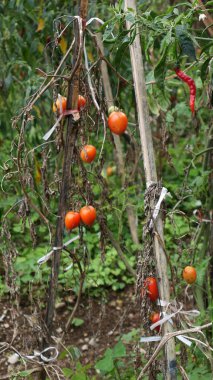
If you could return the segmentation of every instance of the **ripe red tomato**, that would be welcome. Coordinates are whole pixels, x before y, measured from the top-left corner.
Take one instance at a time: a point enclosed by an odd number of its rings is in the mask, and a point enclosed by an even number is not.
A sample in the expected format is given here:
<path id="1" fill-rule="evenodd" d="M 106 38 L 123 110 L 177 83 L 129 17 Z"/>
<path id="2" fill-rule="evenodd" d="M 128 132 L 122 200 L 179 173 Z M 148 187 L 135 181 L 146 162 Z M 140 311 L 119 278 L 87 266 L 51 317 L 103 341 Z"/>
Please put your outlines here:
<path id="1" fill-rule="evenodd" d="M 65 215 L 65 225 L 67 229 L 67 230 L 71 230 L 77 227 L 80 223 L 80 214 L 78 212 L 70 211 Z"/>
<path id="2" fill-rule="evenodd" d="M 160 313 L 154 312 L 153 312 L 150 317 L 150 320 L 152 323 L 153 324 L 159 321 L 160 319 Z M 160 328 L 160 326 L 158 326 L 153 329 L 159 332 Z"/>
<path id="3" fill-rule="evenodd" d="M 78 98 L 78 110 L 80 111 L 85 107 L 86 101 L 86 100 L 83 96 L 79 95 Z"/>
<path id="4" fill-rule="evenodd" d="M 157 300 L 159 296 L 157 282 L 155 278 L 153 277 L 148 277 L 144 282 L 144 287 L 141 291 L 141 295 L 143 298 L 144 294 L 144 288 L 146 289 L 148 297 L 149 297 L 152 302 L 153 300 L 153 302 Z"/>
<path id="5" fill-rule="evenodd" d="M 92 145 L 88 145 L 84 146 L 80 153 L 80 154 L 82 161 L 87 162 L 85 163 L 90 163 L 95 159 L 96 155 L 96 148 Z"/>
<path id="6" fill-rule="evenodd" d="M 189 284 L 191 284 L 195 282 L 197 277 L 197 273 L 195 268 L 191 266 L 186 266 L 184 270 L 183 269 L 183 274 L 182 274 L 185 281 Z"/>
<path id="7" fill-rule="evenodd" d="M 80 216 L 83 223 L 89 226 L 91 226 L 94 222 L 96 218 L 96 211 L 94 207 L 92 206 L 84 206 L 80 211 Z"/>
<path id="8" fill-rule="evenodd" d="M 115 134 L 119 135 L 121 134 L 125 131 L 127 127 L 128 121 L 126 114 L 120 111 L 115 111 L 111 113 L 108 118 L 108 125 L 111 131 Z"/>
<path id="9" fill-rule="evenodd" d="M 58 96 L 57 100 L 56 101 L 53 105 L 53 112 L 59 111 L 57 112 L 62 113 L 66 110 L 67 104 L 67 98 L 62 96 Z"/>

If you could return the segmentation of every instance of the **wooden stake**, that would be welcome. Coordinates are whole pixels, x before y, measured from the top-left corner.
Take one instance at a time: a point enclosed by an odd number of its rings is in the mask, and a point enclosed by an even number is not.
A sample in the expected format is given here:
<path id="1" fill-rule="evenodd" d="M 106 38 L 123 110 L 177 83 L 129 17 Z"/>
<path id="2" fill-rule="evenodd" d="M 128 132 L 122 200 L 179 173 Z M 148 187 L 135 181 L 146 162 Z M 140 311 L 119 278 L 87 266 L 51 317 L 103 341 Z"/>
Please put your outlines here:
<path id="1" fill-rule="evenodd" d="M 51 335 L 53 318 L 54 316 L 55 301 L 57 288 L 60 264 L 61 248 L 63 244 L 64 217 L 67 210 L 72 173 L 72 159 L 74 155 L 75 146 L 77 141 L 78 127 L 76 123 L 73 120 L 72 116 L 68 116 L 64 154 L 61 188 L 59 201 L 58 218 L 56 229 L 55 243 L 55 247 L 59 247 L 54 253 L 52 262 L 51 275 L 49 286 L 49 290 L 47 306 L 46 317 L 45 319 L 49 335 Z M 81 19 L 74 21 L 75 47 L 74 51 L 72 79 L 69 81 L 68 86 L 67 109 L 77 109 L 79 90 L 79 78 L 81 67 L 81 60 L 83 48 L 83 31 L 85 27 L 87 14 L 88 0 L 80 0 L 80 6 L 79 15 Z M 82 31 L 79 30 L 79 22 L 82 23 Z"/>
<path id="2" fill-rule="evenodd" d="M 130 45 L 130 52 L 134 83 L 138 117 L 140 135 L 143 157 L 147 189 L 152 184 L 157 182 L 157 177 L 153 144 L 151 130 L 149 122 L 149 112 L 147 102 L 146 88 L 144 72 L 139 30 L 137 30 L 136 37 L 132 45 Z M 156 220 L 155 225 L 156 232 L 154 238 L 154 250 L 156 262 L 156 266 L 158 277 L 158 286 L 161 299 L 168 302 L 170 301 L 169 282 L 167 274 L 167 261 L 163 246 L 164 241 L 163 232 L 163 225 L 160 213 Z M 165 373 L 164 378 L 167 380 L 176 380 L 177 377 L 176 372 L 176 365 L 175 344 L 174 339 L 170 339 L 165 347 Z M 129 8 L 133 9 L 136 14 L 136 4 L 135 0 L 125 0 L 125 11 Z M 172 330 L 170 323 L 165 323 L 163 326 L 163 335 L 171 332 Z M 132 24 L 127 20 L 127 28 L 130 29 Z"/>
<path id="3" fill-rule="evenodd" d="M 101 70 L 102 76 L 105 95 L 108 106 L 109 107 L 114 105 L 114 101 L 112 92 L 108 70 L 106 62 L 102 59 L 101 66 Z M 115 145 L 118 162 L 118 171 L 121 176 L 122 186 L 126 185 L 125 184 L 125 178 L 124 161 L 121 141 L 119 136 L 113 134 L 113 137 Z M 129 226 L 131 234 L 132 239 L 135 244 L 139 244 L 139 240 L 138 238 L 136 218 L 135 213 L 133 207 L 129 205 L 126 207 Z M 101 35 L 99 32 L 96 37 L 97 44 L 104 57 L 104 48 Z"/>

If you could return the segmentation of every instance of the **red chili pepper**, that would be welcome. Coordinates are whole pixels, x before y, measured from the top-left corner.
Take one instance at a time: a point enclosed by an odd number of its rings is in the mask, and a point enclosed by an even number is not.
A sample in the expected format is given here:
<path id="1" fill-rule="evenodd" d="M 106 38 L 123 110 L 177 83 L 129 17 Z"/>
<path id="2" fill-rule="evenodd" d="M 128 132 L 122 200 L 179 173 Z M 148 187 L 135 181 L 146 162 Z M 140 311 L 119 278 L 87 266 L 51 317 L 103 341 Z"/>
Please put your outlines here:
<path id="1" fill-rule="evenodd" d="M 175 68 L 175 71 L 177 75 L 181 80 L 187 84 L 190 90 L 190 101 L 189 103 L 192 114 L 194 114 L 195 110 L 195 106 L 196 90 L 196 86 L 194 80 L 178 68 Z"/>

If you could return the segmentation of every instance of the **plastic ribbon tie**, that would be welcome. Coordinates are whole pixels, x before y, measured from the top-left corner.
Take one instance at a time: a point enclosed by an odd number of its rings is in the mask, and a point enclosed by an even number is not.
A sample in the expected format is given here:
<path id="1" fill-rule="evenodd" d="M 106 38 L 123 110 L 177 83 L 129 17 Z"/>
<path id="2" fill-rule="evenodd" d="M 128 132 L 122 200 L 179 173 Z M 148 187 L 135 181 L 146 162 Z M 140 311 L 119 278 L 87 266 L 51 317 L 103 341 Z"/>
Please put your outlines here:
<path id="1" fill-rule="evenodd" d="M 168 321 L 172 326 L 174 324 L 173 323 L 172 319 L 175 315 L 180 314 L 197 317 L 201 314 L 198 310 L 194 309 L 187 311 L 181 309 L 183 309 L 183 305 L 181 304 L 179 309 L 177 311 L 174 306 L 171 305 L 171 303 L 163 300 L 158 300 L 158 305 L 163 306 L 170 306 L 170 308 L 173 312 L 172 314 L 168 314 L 164 312 L 160 313 L 164 316 L 160 320 L 154 323 L 149 327 L 151 331 L 155 329 L 156 327 L 161 326 L 166 322 Z M 161 341 L 162 337 L 160 336 L 152 336 L 150 337 L 142 337 L 140 338 L 140 342 L 147 342 L 145 343 Z M 190 337 L 186 337 L 182 335 L 176 335 L 177 339 L 178 339 L 185 344 L 190 347 L 192 343 L 190 340 Z"/>
<path id="2" fill-rule="evenodd" d="M 60 250 L 67 246 L 74 241 L 78 239 L 79 239 L 79 235 L 76 236 L 68 241 L 64 243 L 62 247 L 53 247 L 51 251 L 44 256 L 40 258 L 36 263 L 40 265 L 49 260 L 49 259 L 53 253 L 55 251 Z"/>
<path id="3" fill-rule="evenodd" d="M 150 229 L 153 225 L 153 220 L 155 220 L 157 217 L 159 213 L 161 208 L 161 204 L 166 196 L 170 194 L 166 188 L 164 187 L 162 187 L 161 193 L 157 203 L 156 204 L 152 215 L 152 219 L 149 224 L 149 227 Z"/>
<path id="4" fill-rule="evenodd" d="M 58 125 L 59 125 L 62 118 L 69 115 L 73 115 L 74 122 L 80 119 L 80 115 L 78 110 L 64 110 L 57 119 L 56 122 L 43 137 L 43 140 L 47 141 L 55 130 Z M 60 105 L 61 107 L 61 104 Z"/>
<path id="5" fill-rule="evenodd" d="M 34 355 L 24 355 L 23 357 L 27 358 L 28 359 L 34 359 L 38 357 L 39 357 L 45 362 L 51 362 L 56 360 L 59 354 L 58 349 L 57 351 L 56 347 L 52 346 L 45 349 L 41 352 L 35 352 Z M 54 355 L 53 353 L 50 357 L 48 357 L 43 354 L 48 352 L 49 351 L 54 351 Z"/>

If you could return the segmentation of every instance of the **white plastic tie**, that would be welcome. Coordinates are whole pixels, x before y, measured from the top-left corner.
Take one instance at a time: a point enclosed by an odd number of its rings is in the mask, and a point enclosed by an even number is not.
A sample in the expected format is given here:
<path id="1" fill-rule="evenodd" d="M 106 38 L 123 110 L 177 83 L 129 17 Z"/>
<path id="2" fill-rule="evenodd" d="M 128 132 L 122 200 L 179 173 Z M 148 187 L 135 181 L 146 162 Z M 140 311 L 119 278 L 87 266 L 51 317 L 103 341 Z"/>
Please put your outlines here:
<path id="1" fill-rule="evenodd" d="M 93 21 L 97 21 L 98 22 L 102 25 L 104 24 L 104 21 L 99 18 L 95 17 L 94 17 L 92 18 L 91 18 L 87 21 L 86 26 L 90 25 Z"/>
<path id="2" fill-rule="evenodd" d="M 161 340 L 163 338 L 160 336 L 152 336 L 150 337 L 142 337 L 140 338 L 140 342 L 144 342 L 146 343 L 153 342 L 157 342 Z"/>
<path id="3" fill-rule="evenodd" d="M 24 357 L 31 360 L 36 358 L 39 357 L 45 362 L 51 362 L 56 360 L 59 354 L 59 353 L 56 347 L 52 346 L 45 349 L 41 352 L 37 351 L 34 352 L 34 355 L 21 355 Z M 52 351 L 55 353 L 48 357 L 43 354 L 48 352 L 48 351 Z"/>
<path id="4" fill-rule="evenodd" d="M 164 187 L 162 187 L 161 193 L 158 201 L 156 205 L 155 206 L 152 216 L 152 219 L 154 219 L 150 221 L 149 227 L 150 229 L 153 225 L 153 220 L 155 220 L 157 217 L 159 213 L 161 208 L 161 204 L 166 196 L 169 194 L 167 189 Z"/>

